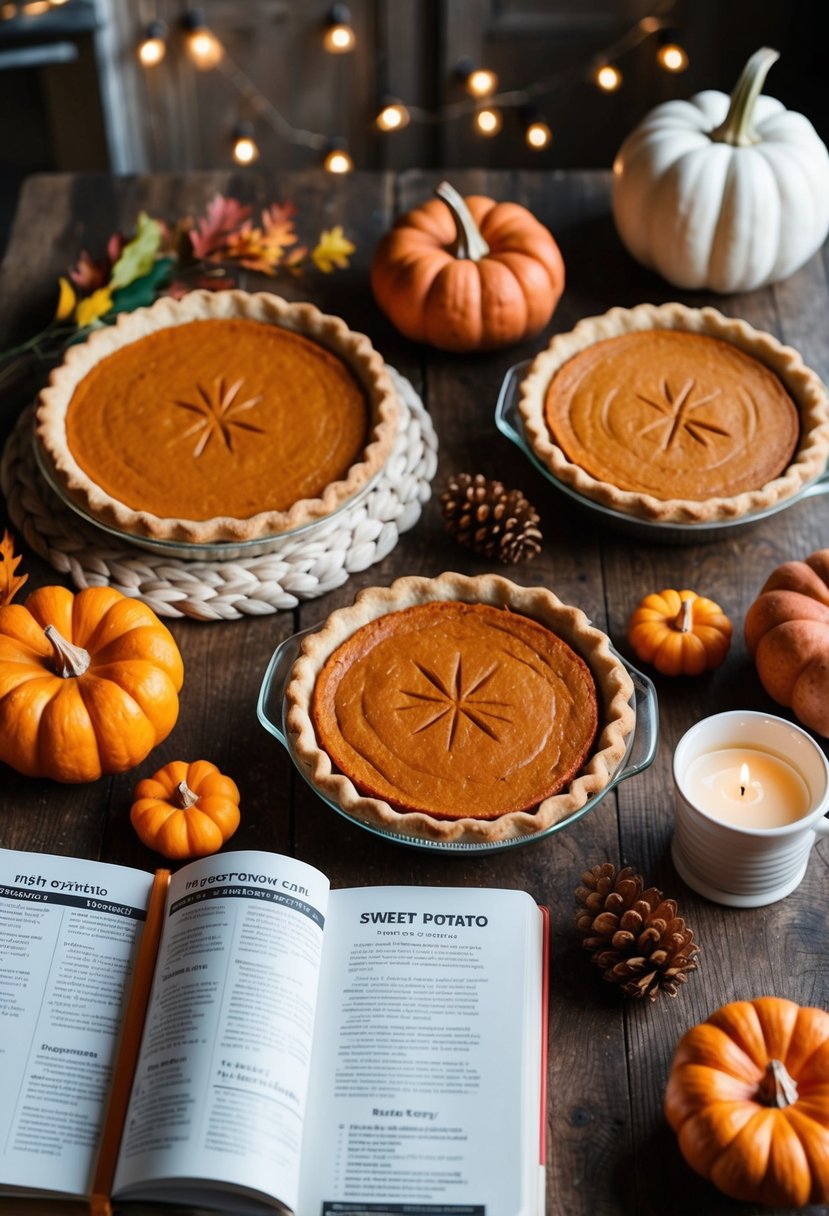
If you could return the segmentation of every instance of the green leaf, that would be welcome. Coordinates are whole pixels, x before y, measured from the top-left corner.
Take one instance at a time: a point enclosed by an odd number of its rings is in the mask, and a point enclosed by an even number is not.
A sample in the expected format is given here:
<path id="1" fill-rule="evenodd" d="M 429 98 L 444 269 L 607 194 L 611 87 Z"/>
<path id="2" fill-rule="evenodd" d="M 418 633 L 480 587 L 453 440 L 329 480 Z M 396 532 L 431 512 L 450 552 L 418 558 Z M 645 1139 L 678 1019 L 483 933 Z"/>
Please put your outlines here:
<path id="1" fill-rule="evenodd" d="M 144 211 L 137 216 L 136 235 L 124 248 L 113 268 L 109 283 L 110 289 L 115 290 L 127 287 L 140 277 L 145 276 L 152 268 L 162 241 L 162 230 L 160 224 L 148 216 Z"/>
<path id="2" fill-rule="evenodd" d="M 160 258 L 154 262 L 149 273 L 133 280 L 126 286 L 114 292 L 112 297 L 113 307 L 107 315 L 123 312 L 128 312 L 140 307 L 148 306 L 153 303 L 159 290 L 169 282 L 175 263 L 175 258 Z"/>

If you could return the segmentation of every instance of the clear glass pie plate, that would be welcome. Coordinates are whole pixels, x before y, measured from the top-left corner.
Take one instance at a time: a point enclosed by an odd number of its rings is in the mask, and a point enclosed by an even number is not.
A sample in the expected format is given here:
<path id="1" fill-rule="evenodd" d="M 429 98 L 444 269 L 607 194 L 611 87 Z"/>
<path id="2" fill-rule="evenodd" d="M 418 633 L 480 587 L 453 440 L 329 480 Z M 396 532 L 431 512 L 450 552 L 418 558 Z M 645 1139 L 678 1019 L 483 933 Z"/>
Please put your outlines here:
<path id="1" fill-rule="evenodd" d="M 730 519 L 696 523 L 668 522 L 642 519 L 592 500 L 561 481 L 537 456 L 525 432 L 518 404 L 521 384 L 532 362 L 528 360 L 512 366 L 507 372 L 501 387 L 495 410 L 495 423 L 503 435 L 515 444 L 547 481 L 559 491 L 602 520 L 634 537 L 669 544 L 691 544 L 725 539 L 737 529 L 746 527 L 775 515 L 784 509 L 800 501 L 829 493 L 829 468 L 793 495 L 765 509 Z"/>
<path id="2" fill-rule="evenodd" d="M 651 680 L 614 651 L 630 675 L 634 688 L 632 703 L 635 714 L 635 724 L 628 741 L 627 750 L 608 784 L 575 812 L 544 830 L 525 836 L 490 842 L 436 841 L 386 829 L 364 821 L 344 810 L 316 787 L 296 755 L 286 723 L 287 712 L 285 694 L 293 665 L 299 654 L 307 630 L 289 637 L 276 648 L 263 678 L 257 705 L 257 716 L 261 725 L 283 745 L 300 774 L 323 802 L 350 822 L 376 836 L 418 849 L 448 853 L 466 854 L 502 852 L 543 840 L 569 826 L 589 812 L 623 781 L 647 768 L 654 760 L 658 743 L 658 707 L 655 689 Z"/>

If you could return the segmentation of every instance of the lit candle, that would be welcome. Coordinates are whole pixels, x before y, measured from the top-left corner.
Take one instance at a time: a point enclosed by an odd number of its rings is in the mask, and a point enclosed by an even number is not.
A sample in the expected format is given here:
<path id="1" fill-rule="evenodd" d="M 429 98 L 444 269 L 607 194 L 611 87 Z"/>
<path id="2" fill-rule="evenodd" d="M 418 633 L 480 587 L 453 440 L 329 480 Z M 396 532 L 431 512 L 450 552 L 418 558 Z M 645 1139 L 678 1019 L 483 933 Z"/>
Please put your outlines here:
<path id="1" fill-rule="evenodd" d="M 811 808 L 811 796 L 805 781 L 792 765 L 772 754 L 763 751 L 745 748 L 726 748 L 704 753 L 690 763 L 684 783 L 686 794 L 698 807 L 720 821 L 742 827 L 774 828 L 795 822 Z"/>

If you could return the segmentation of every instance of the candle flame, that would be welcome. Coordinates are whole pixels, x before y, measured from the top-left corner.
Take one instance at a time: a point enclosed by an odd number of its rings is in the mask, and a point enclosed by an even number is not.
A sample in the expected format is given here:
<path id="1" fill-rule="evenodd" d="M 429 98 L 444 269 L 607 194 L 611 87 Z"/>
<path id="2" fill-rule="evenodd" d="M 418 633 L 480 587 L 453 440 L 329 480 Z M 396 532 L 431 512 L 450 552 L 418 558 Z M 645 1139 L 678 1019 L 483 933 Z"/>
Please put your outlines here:
<path id="1" fill-rule="evenodd" d="M 740 798 L 745 797 L 746 791 L 750 783 L 750 771 L 747 764 L 743 763 L 741 767 L 739 776 L 740 790 Z"/>

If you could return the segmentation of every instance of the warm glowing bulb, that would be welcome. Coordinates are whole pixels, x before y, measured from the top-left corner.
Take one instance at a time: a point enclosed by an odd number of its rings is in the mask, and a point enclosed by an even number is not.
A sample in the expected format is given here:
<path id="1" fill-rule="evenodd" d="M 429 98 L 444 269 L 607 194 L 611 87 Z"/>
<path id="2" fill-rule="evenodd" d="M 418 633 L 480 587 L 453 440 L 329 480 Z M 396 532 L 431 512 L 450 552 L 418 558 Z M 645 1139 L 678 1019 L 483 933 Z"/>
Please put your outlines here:
<path id="1" fill-rule="evenodd" d="M 50 6 L 49 0 L 30 0 L 30 2 L 22 4 L 22 13 L 27 16 L 36 16 L 47 12 Z"/>
<path id="2" fill-rule="evenodd" d="M 674 43 L 669 43 L 660 47 L 657 53 L 657 59 L 663 69 L 672 73 L 680 73 L 687 69 L 689 61 L 685 50 L 680 46 Z"/>
<path id="3" fill-rule="evenodd" d="M 0 8 L 0 19 L 7 20 L 14 18 L 17 14 L 17 7 L 16 3 L 5 3 Z"/>
<path id="4" fill-rule="evenodd" d="M 595 72 L 595 81 L 599 88 L 608 93 L 616 91 L 621 86 L 622 80 L 622 75 L 618 68 L 610 64 L 604 64 Z"/>
<path id="5" fill-rule="evenodd" d="M 384 106 L 376 118 L 376 125 L 380 130 L 388 132 L 403 129 L 410 122 L 410 116 L 407 108 L 402 103 L 394 102 Z"/>
<path id="6" fill-rule="evenodd" d="M 190 32 L 187 38 L 187 51 L 196 67 L 202 70 L 209 70 L 218 65 L 222 58 L 223 52 L 222 46 L 218 39 L 208 28 L 197 28 Z"/>
<path id="7" fill-rule="evenodd" d="M 233 157 L 236 163 L 244 165 L 252 163 L 258 159 L 259 155 L 259 150 L 255 141 L 252 137 L 244 136 L 236 139 L 233 148 Z"/>
<path id="8" fill-rule="evenodd" d="M 354 31 L 349 24 L 332 24 L 326 30 L 323 42 L 325 50 L 333 54 L 348 53 L 354 49 L 356 42 Z"/>
<path id="9" fill-rule="evenodd" d="M 539 150 L 548 146 L 552 140 L 552 133 L 548 125 L 544 122 L 540 120 L 535 120 L 526 128 L 525 137 L 528 146 L 534 149 Z"/>
<path id="10" fill-rule="evenodd" d="M 481 98 L 493 95 L 499 82 L 496 73 L 488 69 L 474 69 L 468 75 L 465 82 L 467 90 L 473 97 Z"/>
<path id="11" fill-rule="evenodd" d="M 163 38 L 156 36 L 151 37 L 147 36 L 139 45 L 137 53 L 140 63 L 145 67 L 155 66 L 164 59 L 166 51 L 166 44 Z"/>
<path id="12" fill-rule="evenodd" d="M 502 124 L 502 117 L 498 110 L 489 108 L 485 108 L 478 111 L 475 118 L 475 123 L 479 133 L 488 137 L 494 136 L 501 130 Z"/>
<path id="13" fill-rule="evenodd" d="M 351 157 L 347 151 L 342 149 L 332 149 L 327 154 L 324 161 L 324 168 L 329 172 L 335 174 L 345 174 L 353 170 L 353 162 Z"/>

